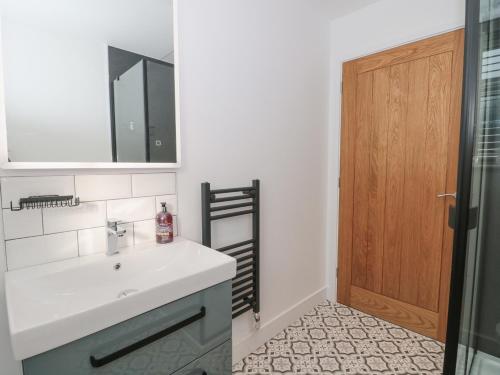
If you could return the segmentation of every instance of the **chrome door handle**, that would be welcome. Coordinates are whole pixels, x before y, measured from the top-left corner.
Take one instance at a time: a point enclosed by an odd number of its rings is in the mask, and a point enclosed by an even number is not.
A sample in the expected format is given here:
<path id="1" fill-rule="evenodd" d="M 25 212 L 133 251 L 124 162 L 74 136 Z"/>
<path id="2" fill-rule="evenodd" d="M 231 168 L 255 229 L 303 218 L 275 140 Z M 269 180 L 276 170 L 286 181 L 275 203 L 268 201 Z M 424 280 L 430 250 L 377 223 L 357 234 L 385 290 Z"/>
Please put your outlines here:
<path id="1" fill-rule="evenodd" d="M 457 195 L 456 197 L 456 192 L 454 193 L 441 193 L 437 195 L 437 198 L 450 197 L 452 197 L 456 199 Z"/>

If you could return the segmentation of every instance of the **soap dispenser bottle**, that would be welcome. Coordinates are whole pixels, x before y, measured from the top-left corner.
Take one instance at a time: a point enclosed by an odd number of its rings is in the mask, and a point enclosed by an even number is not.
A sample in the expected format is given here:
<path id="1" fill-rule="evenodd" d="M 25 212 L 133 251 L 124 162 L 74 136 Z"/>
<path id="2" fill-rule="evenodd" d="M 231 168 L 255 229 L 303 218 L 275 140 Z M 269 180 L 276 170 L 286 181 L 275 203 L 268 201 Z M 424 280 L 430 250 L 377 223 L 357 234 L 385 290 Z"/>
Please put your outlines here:
<path id="1" fill-rule="evenodd" d="M 156 215 L 156 243 L 163 244 L 168 243 L 173 241 L 173 218 L 171 214 L 167 210 L 166 202 L 161 202 L 162 210 Z"/>

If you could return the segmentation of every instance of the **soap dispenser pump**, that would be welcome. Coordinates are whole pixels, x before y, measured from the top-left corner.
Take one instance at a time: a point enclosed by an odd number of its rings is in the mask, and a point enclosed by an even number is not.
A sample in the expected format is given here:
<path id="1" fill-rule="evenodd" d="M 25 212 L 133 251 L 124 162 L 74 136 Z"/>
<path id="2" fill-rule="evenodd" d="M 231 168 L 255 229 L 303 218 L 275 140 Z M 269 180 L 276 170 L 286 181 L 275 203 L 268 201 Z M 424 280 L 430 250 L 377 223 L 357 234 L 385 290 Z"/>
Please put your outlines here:
<path id="1" fill-rule="evenodd" d="M 157 214 L 156 219 L 156 243 L 162 244 L 169 243 L 173 241 L 173 218 L 171 214 L 167 210 L 166 202 L 161 202 L 161 207 L 162 207 L 161 211 Z"/>

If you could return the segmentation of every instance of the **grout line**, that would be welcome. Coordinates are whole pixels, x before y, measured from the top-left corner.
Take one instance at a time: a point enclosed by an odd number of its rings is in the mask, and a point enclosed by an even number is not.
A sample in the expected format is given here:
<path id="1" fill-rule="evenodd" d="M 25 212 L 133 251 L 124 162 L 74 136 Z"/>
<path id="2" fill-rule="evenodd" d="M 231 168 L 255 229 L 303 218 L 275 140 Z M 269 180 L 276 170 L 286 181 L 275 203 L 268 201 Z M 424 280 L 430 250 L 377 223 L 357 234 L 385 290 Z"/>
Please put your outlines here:
<path id="1" fill-rule="evenodd" d="M 108 201 L 105 201 L 105 212 L 106 222 L 110 219 L 108 213 Z"/>
<path id="2" fill-rule="evenodd" d="M 91 227 L 86 227 L 69 230 L 50 233 L 45 233 L 40 235 L 19 237 L 3 240 L 6 242 L 26 239 L 33 238 L 48 236 L 66 233 L 78 232 L 79 231 L 95 229 L 106 228 L 105 226 L 95 226 Z M 150 219 L 146 219 L 136 220 L 124 223 L 125 224 L 132 224 L 154 220 L 154 218 L 148 218 Z M 172 215 L 176 218 L 177 218 L 177 215 Z"/>
<path id="3" fill-rule="evenodd" d="M 136 233 L 135 222 L 133 222 L 132 225 L 132 241 L 134 247 L 136 243 Z"/>
<path id="4" fill-rule="evenodd" d="M 44 219 L 44 209 L 42 208 L 40 208 L 41 223 L 42 229 L 42 234 L 45 234 Z"/>
<path id="5" fill-rule="evenodd" d="M 76 237 L 77 251 L 77 255 L 78 257 L 82 256 L 80 254 L 80 245 L 79 236 L 79 232 L 77 229 L 76 233 Z"/>
<path id="6" fill-rule="evenodd" d="M 5 242 L 9 242 L 14 241 L 28 239 L 33 238 L 37 238 L 55 235 L 60 234 L 76 232 L 79 230 L 77 229 L 75 230 L 62 231 L 60 232 L 50 233 L 39 235 L 32 236 L 18 237 L 6 240 L 5 241 Z"/>
<path id="7" fill-rule="evenodd" d="M 153 198 L 165 196 L 173 196 L 177 197 L 177 194 L 173 193 L 175 194 L 166 194 L 148 195 L 132 197 L 116 198 L 101 199 L 93 200 L 81 200 L 81 203 L 104 202 L 111 201 L 125 200 L 128 200 L 146 198 Z M 5 209 L 9 209 L 8 207 L 6 208 L 2 208 Z"/>
<path id="8" fill-rule="evenodd" d="M 160 197 L 167 196 L 176 197 L 175 199 L 177 202 L 177 198 L 176 194 L 163 194 L 161 195 L 144 196 L 138 197 L 121 198 L 103 199 L 99 200 L 81 201 L 80 200 L 81 204 L 89 204 L 94 203 L 114 201 L 123 200 L 129 200 L 145 198 L 154 198 L 155 200 Z M 56 208 L 63 209 L 71 209 L 75 207 L 58 207 Z M 10 208 L 8 207 L 3 207 L 0 209 L 5 210 L 10 210 Z"/>

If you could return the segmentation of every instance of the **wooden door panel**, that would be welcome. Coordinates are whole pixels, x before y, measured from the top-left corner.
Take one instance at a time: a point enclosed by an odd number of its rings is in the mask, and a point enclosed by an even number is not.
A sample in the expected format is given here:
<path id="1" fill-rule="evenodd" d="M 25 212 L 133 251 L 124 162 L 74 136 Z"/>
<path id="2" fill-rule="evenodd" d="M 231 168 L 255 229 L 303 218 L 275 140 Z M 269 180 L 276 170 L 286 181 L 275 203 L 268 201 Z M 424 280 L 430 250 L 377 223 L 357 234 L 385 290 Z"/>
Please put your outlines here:
<path id="1" fill-rule="evenodd" d="M 443 226 L 445 210 L 445 200 L 437 198 L 437 194 L 446 190 L 446 177 L 448 157 L 448 128 L 450 113 L 451 64 L 452 60 L 451 52 L 430 57 L 430 63 L 428 109 L 426 139 L 426 149 L 424 155 L 425 184 L 422 186 L 426 197 L 422 203 L 422 245 L 421 252 L 422 266 L 419 270 L 419 283 L 418 305 L 433 311 L 438 311 L 441 256 L 443 244 Z"/>
<path id="2" fill-rule="evenodd" d="M 372 292 L 355 286 L 351 286 L 351 306 L 355 308 L 375 316 L 378 316 L 397 324 L 430 337 L 436 337 L 437 333 L 438 314 L 413 305 Z"/>
<path id="3" fill-rule="evenodd" d="M 456 180 L 457 152 L 461 85 L 463 48 L 463 29 L 344 64 L 344 87 L 342 119 L 338 297 L 339 301 L 429 336 L 444 340 L 448 294 L 451 250 L 450 232 L 446 226 L 448 199 L 437 198 L 437 194 L 451 188 Z"/>
<path id="4" fill-rule="evenodd" d="M 390 96 L 388 142 L 388 149 L 387 166 L 385 208 L 385 218 L 382 295 L 394 298 L 399 298 L 399 286 L 402 238 L 401 227 L 401 221 L 397 219 L 401 215 L 404 205 L 404 197 L 403 193 L 405 170 L 406 122 L 408 102 L 409 68 L 408 64 L 401 64 L 391 67 L 390 82 Z"/>
<path id="5" fill-rule="evenodd" d="M 337 297 L 340 303 L 350 305 L 350 287 L 352 279 L 352 255 L 353 233 L 352 228 L 353 220 L 354 172 L 355 129 L 356 117 L 356 99 L 357 73 L 354 64 L 349 64 L 343 66 L 343 74 L 344 80 L 342 84 L 343 95 L 342 102 L 342 122 L 341 135 L 342 143 L 340 159 L 341 167 L 341 171 L 346 171 L 344 174 L 345 178 L 340 180 L 341 189 L 339 195 L 340 200 L 339 245 L 339 249 L 346 249 L 346 251 L 339 250 L 338 257 L 338 262 L 339 266 L 337 271 L 338 289 Z"/>
<path id="6" fill-rule="evenodd" d="M 381 52 L 355 60 L 348 63 L 354 63 L 357 73 L 361 73 L 378 69 L 383 67 L 396 65 L 432 56 L 451 51 L 461 53 L 463 58 L 463 51 L 458 51 L 458 49 L 463 49 L 463 29 L 432 37 L 413 43 L 389 50 Z M 456 44 L 462 37 L 461 45 Z"/>
<path id="7" fill-rule="evenodd" d="M 368 204 L 369 183 L 367 177 L 369 169 L 370 130 L 371 126 L 372 110 L 371 106 L 372 100 L 373 74 L 371 72 L 358 75 L 357 88 L 358 104 L 356 108 L 357 119 L 355 132 L 356 136 L 356 142 L 354 168 L 355 169 L 354 184 L 353 246 L 352 279 L 352 283 L 361 287 L 365 287 L 366 279 L 367 249 Z"/>
<path id="8" fill-rule="evenodd" d="M 400 289 L 399 299 L 404 302 L 417 305 L 418 301 L 418 283 L 420 264 L 422 258 L 421 249 L 422 217 L 420 210 L 421 203 L 424 199 L 424 192 L 421 185 L 425 184 L 424 165 L 425 142 L 414 141 L 426 138 L 426 130 L 429 78 L 429 57 L 409 62 L 409 89 L 406 144 L 405 163 L 404 206 L 402 216 L 402 235 Z"/>
<path id="9" fill-rule="evenodd" d="M 378 293 L 382 292 L 383 268 L 384 240 L 385 212 L 386 178 L 387 142 L 389 119 L 390 87 L 390 68 L 384 68 L 373 71 L 373 112 L 371 132 L 370 163 L 368 178 L 369 193 L 368 198 L 368 211 L 367 250 L 367 256 L 366 279 L 365 288 Z"/>
<path id="10" fill-rule="evenodd" d="M 462 72 L 463 68 L 463 59 L 464 33 L 458 33 L 456 43 L 457 47 L 456 51 L 453 55 L 453 66 L 452 77 L 450 118 L 449 123 L 449 149 L 446 191 L 451 192 L 456 191 L 456 186 L 458 170 L 457 166 L 459 153 L 460 132 L 456 130 L 456 124 L 460 124 L 461 114 L 462 80 L 462 75 L 455 72 Z M 449 210 L 445 210 L 443 249 L 442 253 L 441 272 L 439 307 L 438 339 L 444 342 L 446 338 L 449 296 L 450 289 L 452 252 L 454 231 L 447 226 Z M 445 198 L 446 206 L 455 204 L 455 200 L 450 197 Z"/>

